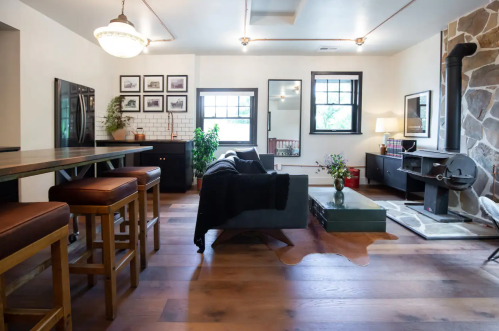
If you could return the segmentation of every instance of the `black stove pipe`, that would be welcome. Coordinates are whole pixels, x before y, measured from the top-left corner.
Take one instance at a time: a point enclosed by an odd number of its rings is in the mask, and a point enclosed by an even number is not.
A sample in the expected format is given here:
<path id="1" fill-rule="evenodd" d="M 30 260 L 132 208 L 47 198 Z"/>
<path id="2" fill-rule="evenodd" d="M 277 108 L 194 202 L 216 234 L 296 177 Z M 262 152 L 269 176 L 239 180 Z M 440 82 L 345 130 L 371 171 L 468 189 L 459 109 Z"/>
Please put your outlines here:
<path id="1" fill-rule="evenodd" d="M 466 56 L 470 56 L 474 54 L 478 48 L 475 43 L 462 43 L 456 45 L 447 57 L 445 61 L 446 67 L 446 96 L 447 100 L 446 104 L 446 136 L 444 150 L 450 152 L 460 152 L 461 136 L 461 126 L 462 80 L 462 59 Z"/>

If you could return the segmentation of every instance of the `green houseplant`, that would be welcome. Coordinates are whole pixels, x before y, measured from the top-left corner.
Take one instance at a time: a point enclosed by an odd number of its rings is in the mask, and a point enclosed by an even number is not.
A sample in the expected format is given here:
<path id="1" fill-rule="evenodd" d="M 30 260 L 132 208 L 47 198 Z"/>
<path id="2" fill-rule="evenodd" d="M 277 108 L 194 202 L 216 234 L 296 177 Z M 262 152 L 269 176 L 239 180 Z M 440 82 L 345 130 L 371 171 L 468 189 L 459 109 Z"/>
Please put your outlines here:
<path id="1" fill-rule="evenodd" d="M 107 107 L 107 113 L 105 119 L 103 123 L 107 132 L 111 134 L 115 140 L 124 140 L 127 134 L 126 127 L 128 127 L 132 118 L 129 116 L 123 116 L 122 111 L 122 103 L 124 99 L 124 96 L 115 96 L 109 103 Z"/>
<path id="2" fill-rule="evenodd" d="M 213 128 L 205 132 L 200 128 L 196 128 L 194 132 L 193 166 L 197 178 L 197 182 L 198 190 L 201 189 L 202 183 L 202 178 L 207 168 L 208 164 L 216 160 L 214 154 L 217 149 L 219 145 L 219 128 L 217 124 Z"/>
<path id="3" fill-rule="evenodd" d="M 316 162 L 319 167 L 317 174 L 322 170 L 326 170 L 326 171 L 334 180 L 335 189 L 338 191 L 342 191 L 344 187 L 344 178 L 351 178 L 351 174 L 346 164 L 347 161 L 344 159 L 342 155 L 338 154 L 332 154 L 330 155 L 326 155 L 324 162 L 324 164 L 320 164 L 317 160 Z"/>

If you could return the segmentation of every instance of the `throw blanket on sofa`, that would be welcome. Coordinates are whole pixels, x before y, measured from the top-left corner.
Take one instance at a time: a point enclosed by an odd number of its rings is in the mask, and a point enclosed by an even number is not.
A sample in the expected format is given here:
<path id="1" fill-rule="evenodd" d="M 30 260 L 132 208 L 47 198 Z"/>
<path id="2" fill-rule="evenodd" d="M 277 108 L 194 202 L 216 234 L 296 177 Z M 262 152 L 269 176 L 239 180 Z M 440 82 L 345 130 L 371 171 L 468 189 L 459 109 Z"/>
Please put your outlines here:
<path id="1" fill-rule="evenodd" d="M 289 174 L 242 174 L 237 171 L 234 159 L 221 159 L 212 163 L 204 174 L 194 238 L 194 242 L 199 248 L 198 252 L 203 253 L 205 249 L 205 235 L 209 229 L 222 225 L 230 219 L 245 211 L 264 209 L 273 209 L 282 210 L 286 208 L 289 186 Z"/>

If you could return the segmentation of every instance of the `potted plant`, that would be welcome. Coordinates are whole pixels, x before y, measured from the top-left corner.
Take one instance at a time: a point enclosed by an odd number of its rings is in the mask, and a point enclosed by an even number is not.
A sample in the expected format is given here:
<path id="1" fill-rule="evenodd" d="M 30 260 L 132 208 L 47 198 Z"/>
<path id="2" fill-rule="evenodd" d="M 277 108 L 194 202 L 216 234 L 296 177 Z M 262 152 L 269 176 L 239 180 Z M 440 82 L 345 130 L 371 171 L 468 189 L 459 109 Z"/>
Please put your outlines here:
<path id="1" fill-rule="evenodd" d="M 351 178 L 350 172 L 346 164 L 347 161 L 344 159 L 342 155 L 338 154 L 332 154 L 326 156 L 323 165 L 316 161 L 316 162 L 319 167 L 317 174 L 322 170 L 326 170 L 329 175 L 334 179 L 334 186 L 337 191 L 342 191 L 344 187 L 344 178 Z"/>
<path id="2" fill-rule="evenodd" d="M 115 140 L 124 140 L 127 134 L 126 126 L 128 127 L 132 118 L 129 116 L 123 116 L 122 111 L 122 104 L 124 97 L 122 96 L 115 96 L 109 103 L 107 109 L 107 113 L 105 117 L 105 121 L 103 123 L 107 132 L 111 134 Z"/>
<path id="3" fill-rule="evenodd" d="M 219 145 L 219 128 L 217 124 L 213 128 L 205 132 L 200 128 L 196 128 L 194 132 L 193 166 L 197 180 L 197 189 L 200 190 L 202 185 L 202 178 L 207 168 L 208 164 L 216 160 L 214 154 L 217 149 Z"/>

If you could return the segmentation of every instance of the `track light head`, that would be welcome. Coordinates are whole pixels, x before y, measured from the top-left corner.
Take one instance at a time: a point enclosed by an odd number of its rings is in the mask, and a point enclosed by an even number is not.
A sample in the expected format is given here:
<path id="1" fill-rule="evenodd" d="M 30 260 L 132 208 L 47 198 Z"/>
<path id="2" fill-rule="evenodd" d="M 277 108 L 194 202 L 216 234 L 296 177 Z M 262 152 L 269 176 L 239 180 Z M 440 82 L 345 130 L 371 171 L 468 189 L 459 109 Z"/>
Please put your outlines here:
<path id="1" fill-rule="evenodd" d="M 365 42 L 365 38 L 357 38 L 355 41 L 355 42 L 358 46 L 362 46 Z"/>
<path id="2" fill-rule="evenodd" d="M 249 44 L 250 40 L 250 38 L 244 37 L 239 40 L 241 40 L 241 44 L 244 46 L 247 46 Z"/>

